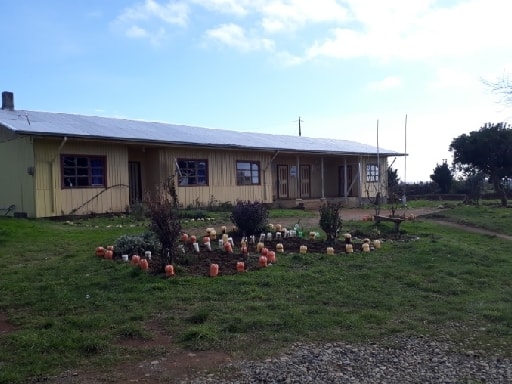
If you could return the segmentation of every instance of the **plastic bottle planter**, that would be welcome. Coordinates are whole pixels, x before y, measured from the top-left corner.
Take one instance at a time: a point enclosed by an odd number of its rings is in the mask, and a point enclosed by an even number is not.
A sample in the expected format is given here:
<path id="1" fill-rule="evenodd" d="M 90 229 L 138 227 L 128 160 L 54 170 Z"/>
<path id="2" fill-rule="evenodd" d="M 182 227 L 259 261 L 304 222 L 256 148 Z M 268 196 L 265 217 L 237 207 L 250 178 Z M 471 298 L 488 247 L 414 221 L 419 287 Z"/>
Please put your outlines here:
<path id="1" fill-rule="evenodd" d="M 237 272 L 244 272 L 245 270 L 245 266 L 244 262 L 237 262 L 236 267 Z"/>
<path id="2" fill-rule="evenodd" d="M 275 227 L 275 231 L 277 232 L 281 232 L 282 228 L 282 225 L 280 224 L 276 224 Z"/>
<path id="3" fill-rule="evenodd" d="M 309 232 L 309 238 L 310 240 L 314 240 L 316 237 L 316 232 Z"/>
<path id="4" fill-rule="evenodd" d="M 302 254 L 306 254 L 307 252 L 307 246 L 302 245 L 301 247 L 300 245 L 299 252 Z"/>
<path id="5" fill-rule="evenodd" d="M 278 243 L 276 246 L 276 252 L 281 253 L 285 252 L 284 251 L 284 247 L 282 243 Z"/>
<path id="6" fill-rule="evenodd" d="M 259 266 L 262 267 L 262 268 L 267 267 L 268 260 L 266 256 L 260 256 L 259 259 Z"/>
<path id="7" fill-rule="evenodd" d="M 193 244 L 197 242 L 197 237 L 194 235 L 190 235 L 189 238 L 189 243 Z"/>
<path id="8" fill-rule="evenodd" d="M 245 245 L 241 247 L 241 253 L 245 255 L 249 254 L 248 253 L 248 249 L 246 245 Z"/>
<path id="9" fill-rule="evenodd" d="M 103 246 L 100 246 L 96 247 L 96 256 L 100 257 L 104 257 L 105 253 L 105 248 Z"/>
<path id="10" fill-rule="evenodd" d="M 165 267 L 165 271 L 166 277 L 171 277 L 175 275 L 175 273 L 173 265 L 166 265 Z"/>
<path id="11" fill-rule="evenodd" d="M 375 249 L 379 249 L 381 246 L 381 244 L 380 240 L 374 240 L 373 244 Z"/>
<path id="12" fill-rule="evenodd" d="M 185 243 L 188 241 L 188 237 L 189 237 L 187 233 L 183 233 L 181 236 L 181 240 L 184 244 Z"/>
<path id="13" fill-rule="evenodd" d="M 261 254 L 262 256 L 266 256 L 268 255 L 269 249 L 265 247 L 264 246 L 261 250 Z"/>
<path id="14" fill-rule="evenodd" d="M 114 254 L 113 250 L 107 249 L 104 253 L 104 258 L 110 260 L 114 259 L 113 258 L 113 254 Z"/>
<path id="15" fill-rule="evenodd" d="M 192 244 L 195 252 L 198 253 L 199 253 L 200 249 L 199 248 L 199 244 L 197 242 L 193 242 Z"/>
<path id="16" fill-rule="evenodd" d="M 268 262 L 271 263 L 275 264 L 277 260 L 276 259 L 276 253 L 273 251 L 269 250 L 266 255 L 267 259 Z"/>
<path id="17" fill-rule="evenodd" d="M 346 244 L 345 249 L 346 252 L 349 253 L 353 253 L 353 245 L 351 244 Z"/>
<path id="18" fill-rule="evenodd" d="M 363 243 L 362 246 L 362 251 L 365 252 L 370 252 L 370 247 L 369 243 Z"/>
<path id="19" fill-rule="evenodd" d="M 226 234 L 227 233 L 227 229 L 226 226 L 222 226 L 221 228 L 221 232 L 222 234 Z"/>
<path id="20" fill-rule="evenodd" d="M 334 248 L 332 247 L 327 247 L 326 251 L 328 255 L 333 255 L 334 253 Z"/>
<path id="21" fill-rule="evenodd" d="M 140 256 L 138 255 L 132 255 L 131 262 L 132 265 L 137 266 L 140 260 Z"/>
<path id="22" fill-rule="evenodd" d="M 256 246 L 256 250 L 257 252 L 261 252 L 261 251 L 264 247 L 264 243 L 262 242 L 258 242 Z"/>
<path id="23" fill-rule="evenodd" d="M 213 229 L 211 229 L 210 232 L 210 238 L 211 240 L 215 240 L 217 239 L 217 235 L 215 230 Z"/>
<path id="24" fill-rule="evenodd" d="M 140 259 L 138 265 L 141 270 L 148 270 L 149 266 L 148 260 L 146 259 Z"/>
<path id="25" fill-rule="evenodd" d="M 224 246 L 224 248 L 225 252 L 229 253 L 233 253 L 232 244 L 229 242 L 225 242 L 223 246 Z"/>
<path id="26" fill-rule="evenodd" d="M 211 264 L 210 267 L 210 271 L 209 273 L 210 277 L 216 277 L 218 275 L 219 271 L 219 265 L 217 264 Z"/>

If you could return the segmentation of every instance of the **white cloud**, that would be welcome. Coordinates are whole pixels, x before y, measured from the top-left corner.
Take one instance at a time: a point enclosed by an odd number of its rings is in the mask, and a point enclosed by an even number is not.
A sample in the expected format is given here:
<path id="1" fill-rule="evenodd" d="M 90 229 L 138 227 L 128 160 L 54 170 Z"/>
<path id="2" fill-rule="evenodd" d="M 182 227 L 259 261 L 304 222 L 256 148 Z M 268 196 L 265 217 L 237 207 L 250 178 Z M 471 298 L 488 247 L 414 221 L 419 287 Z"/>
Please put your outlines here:
<path id="1" fill-rule="evenodd" d="M 368 88 L 372 90 L 382 90 L 396 88 L 400 87 L 402 85 L 402 81 L 399 77 L 393 76 L 389 76 L 379 81 L 372 82 L 368 84 Z"/>
<path id="2" fill-rule="evenodd" d="M 127 37 L 132 38 L 146 38 L 154 44 L 158 44 L 166 34 L 168 26 L 186 26 L 188 19 L 189 8 L 187 3 L 170 1 L 166 3 L 160 3 L 154 0 L 146 0 L 142 3 L 139 3 L 131 7 L 124 9 L 118 17 L 114 20 L 113 24 L 124 32 Z"/>
<path id="3" fill-rule="evenodd" d="M 264 30 L 271 33 L 286 30 L 293 30 L 298 27 L 312 23 L 333 22 L 342 22 L 348 20 L 348 15 L 346 9 L 339 4 L 336 0 L 318 0 L 314 1 L 306 0 L 290 0 L 288 1 L 270 1 L 263 5 L 259 11 L 262 15 L 262 19 L 261 24 Z"/>
<path id="4" fill-rule="evenodd" d="M 244 29 L 237 25 L 232 23 L 230 24 L 224 24 L 216 28 L 206 31 L 206 37 L 237 49 L 244 52 L 262 50 L 272 50 L 274 47 L 274 42 L 268 39 L 256 37 L 251 37 L 247 36 Z"/>
<path id="5" fill-rule="evenodd" d="M 232 14 L 240 16 L 248 15 L 249 11 L 249 6 L 253 3 L 249 1 L 237 0 L 190 0 L 194 3 L 208 9 L 222 13 L 228 14 Z"/>
<path id="6" fill-rule="evenodd" d="M 424 59 L 436 56 L 460 56 L 492 48 L 507 48 L 509 44 L 507 31 L 508 5 L 500 0 L 470 0 L 451 7 L 441 8 L 435 6 L 433 1 L 426 0 L 418 1 L 391 0 L 384 2 L 376 2 L 368 0 L 349 0 L 353 21 L 359 24 L 357 29 L 341 26 L 331 31 L 331 37 L 314 43 L 307 52 L 308 57 L 326 56 L 338 58 L 367 57 L 383 59 L 395 58 L 406 59 Z"/>
<path id="7" fill-rule="evenodd" d="M 460 69 L 445 68 L 441 68 L 437 70 L 436 77 L 428 86 L 429 88 L 434 90 L 452 88 L 458 88 L 473 87 L 478 86 L 479 79 L 469 73 L 460 70 Z"/>
<path id="8" fill-rule="evenodd" d="M 148 32 L 144 29 L 138 26 L 133 25 L 126 30 L 126 36 L 127 36 L 131 38 L 145 38 L 149 36 Z"/>

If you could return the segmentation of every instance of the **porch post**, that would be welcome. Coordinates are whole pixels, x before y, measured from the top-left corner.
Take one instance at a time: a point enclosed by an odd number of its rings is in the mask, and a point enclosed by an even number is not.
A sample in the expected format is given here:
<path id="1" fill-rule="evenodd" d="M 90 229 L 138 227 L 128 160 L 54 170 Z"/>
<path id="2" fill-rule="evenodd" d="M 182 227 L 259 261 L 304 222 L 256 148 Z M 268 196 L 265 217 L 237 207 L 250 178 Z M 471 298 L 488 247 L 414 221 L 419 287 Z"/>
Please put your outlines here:
<path id="1" fill-rule="evenodd" d="M 360 155 L 358 163 L 358 170 L 359 184 L 359 188 L 358 195 L 360 202 L 361 205 L 362 203 L 362 192 L 363 188 L 362 171 L 362 158 Z"/>
<path id="2" fill-rule="evenodd" d="M 296 195 L 296 199 L 301 199 L 300 180 L 300 159 L 299 155 L 297 155 L 296 160 L 296 165 L 297 169 L 296 174 L 296 179 L 297 183 L 296 188 L 297 186 Z"/>
<path id="3" fill-rule="evenodd" d="M 321 198 L 324 199 L 325 199 L 325 195 L 324 180 L 324 159 L 325 158 L 321 157 Z"/>
<path id="4" fill-rule="evenodd" d="M 344 197 L 347 198 L 348 196 L 348 184 L 347 179 L 348 181 L 347 163 L 347 159 L 345 156 L 344 161 Z"/>

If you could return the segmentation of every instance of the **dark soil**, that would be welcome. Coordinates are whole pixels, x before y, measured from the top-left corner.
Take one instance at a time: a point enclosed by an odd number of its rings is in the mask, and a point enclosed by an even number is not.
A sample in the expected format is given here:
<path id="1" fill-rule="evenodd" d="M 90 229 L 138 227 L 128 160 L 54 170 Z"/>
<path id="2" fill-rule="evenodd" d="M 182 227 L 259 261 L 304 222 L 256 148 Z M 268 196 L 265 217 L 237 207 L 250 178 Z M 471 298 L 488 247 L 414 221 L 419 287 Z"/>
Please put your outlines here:
<path id="1" fill-rule="evenodd" d="M 243 262 L 245 267 L 245 271 L 253 271 L 263 268 L 259 263 L 259 259 L 262 253 L 257 250 L 257 240 L 253 243 L 247 245 L 248 254 L 243 254 L 240 247 L 241 237 L 233 237 L 234 248 L 232 254 L 226 251 L 218 245 L 218 240 L 211 242 L 211 251 L 204 244 L 200 244 L 199 248 L 199 252 L 194 251 L 192 244 L 184 244 L 182 253 L 176 259 L 174 263 L 177 276 L 210 276 L 210 268 L 211 264 L 217 264 L 219 267 L 218 276 L 237 274 L 237 262 Z M 338 240 L 333 243 L 329 243 L 324 240 L 309 239 L 294 237 L 289 237 L 280 239 L 266 240 L 263 243 L 265 248 L 276 253 L 276 258 L 278 263 L 279 256 L 283 254 L 277 251 L 277 244 L 281 243 L 285 253 L 300 253 L 300 246 L 307 246 L 307 253 L 326 253 L 328 247 L 332 247 L 335 254 L 346 253 L 346 245 L 344 241 Z M 152 274 L 164 276 L 163 268 L 163 264 L 158 256 L 154 256 L 149 264 L 149 269 Z M 361 252 L 363 240 L 352 241 L 353 252 Z M 374 250 L 373 244 L 369 250 Z"/>

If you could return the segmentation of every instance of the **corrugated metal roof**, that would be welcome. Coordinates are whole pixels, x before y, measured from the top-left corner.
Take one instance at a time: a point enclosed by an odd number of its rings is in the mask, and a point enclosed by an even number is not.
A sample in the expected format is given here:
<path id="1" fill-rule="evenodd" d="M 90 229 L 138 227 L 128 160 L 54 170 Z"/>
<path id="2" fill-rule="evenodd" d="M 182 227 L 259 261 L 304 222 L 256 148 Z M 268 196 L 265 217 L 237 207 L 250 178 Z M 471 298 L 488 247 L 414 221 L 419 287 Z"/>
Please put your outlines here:
<path id="1" fill-rule="evenodd" d="M 352 141 L 323 138 L 313 138 L 302 136 L 281 135 L 213 129 L 164 123 L 72 114 L 17 110 L 0 110 L 0 123 L 15 133 L 23 135 L 38 135 L 109 139 L 113 140 L 193 145 L 223 147 L 321 153 L 344 154 L 375 154 L 379 153 L 384 156 L 401 156 L 405 154 Z"/>

